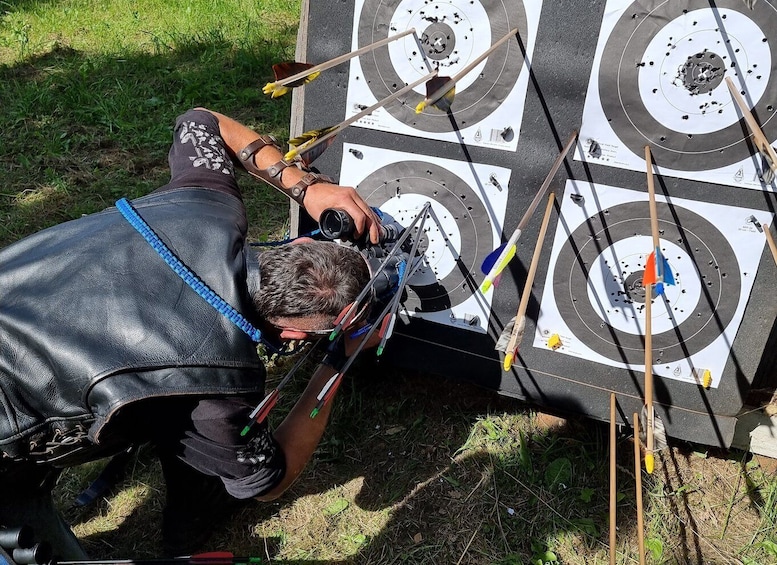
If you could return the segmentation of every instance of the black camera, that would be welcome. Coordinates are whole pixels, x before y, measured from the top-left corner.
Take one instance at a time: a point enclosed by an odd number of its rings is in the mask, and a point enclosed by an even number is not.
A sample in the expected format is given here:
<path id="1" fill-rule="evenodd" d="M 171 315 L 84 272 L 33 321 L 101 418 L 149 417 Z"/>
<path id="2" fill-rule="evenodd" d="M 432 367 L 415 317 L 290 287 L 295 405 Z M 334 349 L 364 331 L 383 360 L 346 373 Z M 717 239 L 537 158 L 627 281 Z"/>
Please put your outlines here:
<path id="1" fill-rule="evenodd" d="M 330 240 L 341 239 L 354 241 L 354 222 L 352 217 L 345 211 L 340 209 L 328 208 L 323 211 L 320 216 L 319 225 L 322 235 Z M 379 239 L 379 244 L 388 244 L 397 240 L 400 236 L 404 228 L 394 221 L 384 222 L 386 215 L 378 209 L 374 208 L 373 209 L 381 220 Z M 363 238 L 365 243 L 369 236 L 368 234 L 364 234 Z"/>

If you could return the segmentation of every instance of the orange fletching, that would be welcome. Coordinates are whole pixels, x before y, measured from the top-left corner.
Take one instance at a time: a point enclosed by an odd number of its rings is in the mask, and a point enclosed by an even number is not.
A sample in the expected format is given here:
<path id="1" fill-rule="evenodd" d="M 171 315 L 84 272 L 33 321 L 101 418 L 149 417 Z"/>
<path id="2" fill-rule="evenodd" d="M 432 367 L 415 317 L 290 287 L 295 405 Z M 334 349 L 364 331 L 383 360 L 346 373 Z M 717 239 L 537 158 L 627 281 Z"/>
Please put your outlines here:
<path id="1" fill-rule="evenodd" d="M 642 284 L 645 288 L 649 285 L 655 284 L 657 281 L 657 274 L 655 252 L 654 250 L 649 256 L 646 262 L 643 278 Z"/>

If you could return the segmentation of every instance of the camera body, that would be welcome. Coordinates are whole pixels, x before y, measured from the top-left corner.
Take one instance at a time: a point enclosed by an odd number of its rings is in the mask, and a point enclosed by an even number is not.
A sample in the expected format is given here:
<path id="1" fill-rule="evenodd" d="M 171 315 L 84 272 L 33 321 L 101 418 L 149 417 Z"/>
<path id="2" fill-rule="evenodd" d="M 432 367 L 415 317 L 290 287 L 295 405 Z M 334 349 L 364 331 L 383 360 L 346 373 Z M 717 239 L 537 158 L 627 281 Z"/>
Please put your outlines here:
<path id="1" fill-rule="evenodd" d="M 408 245 L 407 240 L 399 250 L 394 251 L 405 229 L 389 215 L 376 208 L 372 208 L 381 221 L 379 228 L 379 244 L 372 244 L 369 240 L 369 233 L 358 239 L 354 239 L 354 222 L 350 215 L 343 210 L 330 208 L 322 212 L 319 223 L 321 234 L 326 238 L 332 240 L 338 239 L 352 242 L 367 262 L 372 280 L 372 300 L 374 304 L 385 303 L 395 295 L 410 258 L 405 249 Z"/>
<path id="2" fill-rule="evenodd" d="M 321 213 L 319 224 L 322 235 L 329 240 L 341 239 L 353 242 L 360 246 L 369 246 L 368 233 L 358 240 L 354 240 L 354 222 L 351 216 L 344 210 L 332 208 L 328 208 Z M 397 241 L 403 232 L 404 228 L 386 214 L 374 207 L 372 209 L 381 221 L 379 228 L 379 245 L 388 245 Z"/>

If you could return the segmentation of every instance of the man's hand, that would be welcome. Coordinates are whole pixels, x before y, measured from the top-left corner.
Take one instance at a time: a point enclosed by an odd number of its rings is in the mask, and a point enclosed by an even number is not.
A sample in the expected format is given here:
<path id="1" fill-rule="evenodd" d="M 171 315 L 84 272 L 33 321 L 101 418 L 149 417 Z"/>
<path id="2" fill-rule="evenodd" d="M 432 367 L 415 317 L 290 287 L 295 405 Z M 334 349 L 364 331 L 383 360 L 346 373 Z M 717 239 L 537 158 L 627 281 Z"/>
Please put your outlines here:
<path id="1" fill-rule="evenodd" d="M 354 221 L 354 234 L 356 240 L 362 236 L 369 231 L 370 241 L 374 244 L 379 243 L 379 220 L 373 211 L 354 188 L 341 186 L 323 182 L 319 182 L 308 187 L 304 201 L 304 208 L 312 218 L 318 221 L 323 211 L 328 208 L 341 209 L 348 213 Z"/>

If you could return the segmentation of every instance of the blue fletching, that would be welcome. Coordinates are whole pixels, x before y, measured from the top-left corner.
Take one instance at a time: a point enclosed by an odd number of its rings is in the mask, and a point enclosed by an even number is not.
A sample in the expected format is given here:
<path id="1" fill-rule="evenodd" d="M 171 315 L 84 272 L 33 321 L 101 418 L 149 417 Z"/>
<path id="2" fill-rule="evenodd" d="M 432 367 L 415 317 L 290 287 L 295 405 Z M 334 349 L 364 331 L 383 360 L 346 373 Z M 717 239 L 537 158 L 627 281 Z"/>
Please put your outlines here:
<path id="1" fill-rule="evenodd" d="M 495 264 L 505 247 L 506 243 L 501 245 L 489 254 L 483 261 L 481 265 L 481 270 L 482 274 L 487 275 L 491 270 Z"/>
<path id="2" fill-rule="evenodd" d="M 663 262 L 663 281 L 666 285 L 673 286 L 675 285 L 675 281 L 672 269 L 666 257 L 662 256 Z"/>

